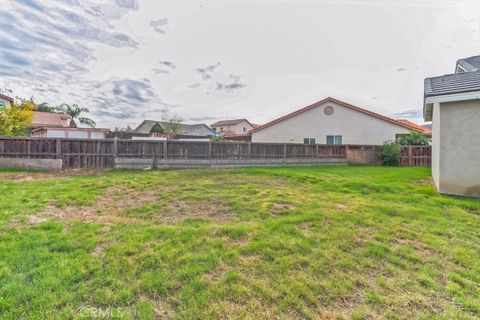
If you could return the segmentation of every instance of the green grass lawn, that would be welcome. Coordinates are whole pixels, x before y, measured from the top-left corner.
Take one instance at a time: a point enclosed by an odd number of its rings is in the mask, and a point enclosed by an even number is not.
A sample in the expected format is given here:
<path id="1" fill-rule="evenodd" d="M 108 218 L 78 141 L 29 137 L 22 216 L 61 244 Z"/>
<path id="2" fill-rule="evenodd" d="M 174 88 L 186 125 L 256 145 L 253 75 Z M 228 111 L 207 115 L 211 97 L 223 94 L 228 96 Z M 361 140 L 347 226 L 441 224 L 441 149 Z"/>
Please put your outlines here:
<path id="1" fill-rule="evenodd" d="M 300 168 L 257 168 L 226 170 L 118 171 L 56 174 L 0 171 L 0 319 L 55 319 L 109 317 L 132 319 L 204 319 L 221 318 L 244 319 L 471 319 L 480 318 L 480 201 L 438 195 L 432 185 L 428 168 L 393 168 L 350 166 Z"/>

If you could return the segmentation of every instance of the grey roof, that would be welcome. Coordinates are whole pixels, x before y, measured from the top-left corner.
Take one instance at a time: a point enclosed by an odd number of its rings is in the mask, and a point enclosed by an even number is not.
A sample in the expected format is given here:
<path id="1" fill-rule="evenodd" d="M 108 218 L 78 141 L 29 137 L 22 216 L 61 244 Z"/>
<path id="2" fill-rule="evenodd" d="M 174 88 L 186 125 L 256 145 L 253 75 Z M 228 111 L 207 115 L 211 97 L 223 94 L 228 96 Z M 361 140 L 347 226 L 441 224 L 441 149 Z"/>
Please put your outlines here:
<path id="1" fill-rule="evenodd" d="M 451 94 L 473 92 L 480 91 L 480 71 L 476 71 L 472 72 L 466 72 L 447 75 L 436 77 L 429 78 L 425 79 L 425 85 L 424 89 L 425 97 L 444 95 Z"/>
<path id="2" fill-rule="evenodd" d="M 185 124 L 181 123 L 180 126 L 179 135 L 198 136 L 202 136 L 207 137 L 217 134 L 205 124 Z M 150 133 L 151 129 L 158 123 L 163 129 L 167 123 L 159 121 L 151 120 L 144 120 L 134 131 L 137 133 Z"/>
<path id="3" fill-rule="evenodd" d="M 480 71 L 480 56 L 474 56 L 469 58 L 459 59 L 457 62 L 457 71 L 459 66 L 460 67 L 467 72 L 471 72 Z"/>

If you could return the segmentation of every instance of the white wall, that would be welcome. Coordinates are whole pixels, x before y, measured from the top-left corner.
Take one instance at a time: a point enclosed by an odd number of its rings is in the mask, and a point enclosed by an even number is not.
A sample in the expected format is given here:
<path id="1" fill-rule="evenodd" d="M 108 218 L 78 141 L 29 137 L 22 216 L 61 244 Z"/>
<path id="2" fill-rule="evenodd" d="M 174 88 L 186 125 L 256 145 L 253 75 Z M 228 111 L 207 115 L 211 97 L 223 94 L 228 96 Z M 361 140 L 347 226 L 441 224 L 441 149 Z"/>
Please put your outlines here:
<path id="1" fill-rule="evenodd" d="M 439 109 L 439 140 L 433 142 L 438 146 L 439 158 L 439 189 L 440 193 L 473 197 L 480 197 L 480 100 L 473 100 L 460 102 L 442 103 Z"/>
<path id="2" fill-rule="evenodd" d="M 392 140 L 396 138 L 396 134 L 408 134 L 410 131 L 406 128 L 340 105 L 332 102 L 327 102 L 306 112 L 301 113 L 262 130 L 252 133 L 252 142 L 293 143 L 303 143 L 305 138 L 315 138 L 317 144 L 326 144 L 326 135 L 342 135 L 342 144 L 366 144 L 377 145 L 381 144 L 387 140 Z M 335 109 L 333 115 L 326 115 L 324 112 L 324 106 L 331 106 Z"/>
<path id="3" fill-rule="evenodd" d="M 236 134 L 247 134 L 253 127 L 247 121 L 243 121 L 235 125 L 227 126 L 216 126 L 211 129 L 216 128 L 216 132 L 219 133 L 222 131 L 228 131 L 232 132 Z M 247 128 L 247 132 L 243 132 L 243 128 Z"/>
<path id="4" fill-rule="evenodd" d="M 438 191 L 440 182 L 440 134 L 441 121 L 440 123 L 440 106 L 437 102 L 433 107 L 432 114 L 432 176 Z"/>

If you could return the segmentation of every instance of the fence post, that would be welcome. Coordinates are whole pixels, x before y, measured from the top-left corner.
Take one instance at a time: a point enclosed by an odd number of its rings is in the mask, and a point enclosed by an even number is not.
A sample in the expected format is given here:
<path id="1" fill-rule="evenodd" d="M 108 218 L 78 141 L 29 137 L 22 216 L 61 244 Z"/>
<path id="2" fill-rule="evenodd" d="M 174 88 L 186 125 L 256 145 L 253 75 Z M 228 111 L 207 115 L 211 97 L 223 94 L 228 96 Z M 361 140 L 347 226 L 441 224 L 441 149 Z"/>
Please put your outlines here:
<path id="1" fill-rule="evenodd" d="M 61 141 L 60 139 L 56 139 L 56 158 L 59 159 L 61 158 Z"/>
<path id="2" fill-rule="evenodd" d="M 164 160 L 165 159 L 169 158 L 168 157 L 167 152 L 168 154 L 167 140 L 164 140 L 163 147 Z"/>
<path id="3" fill-rule="evenodd" d="M 409 145 L 408 148 L 408 164 L 409 166 L 413 166 L 413 151 L 412 146 Z"/>
<path id="4" fill-rule="evenodd" d="M 319 146 L 320 145 L 316 144 L 316 152 L 315 150 L 316 154 L 316 158 L 319 158 Z"/>
<path id="5" fill-rule="evenodd" d="M 247 148 L 248 158 L 249 159 L 251 159 L 251 142 L 248 142 Z"/>
<path id="6" fill-rule="evenodd" d="M 27 151 L 28 155 L 27 158 L 30 159 L 31 157 L 30 152 L 31 154 L 31 140 L 28 140 L 27 145 Z"/>
<path id="7" fill-rule="evenodd" d="M 284 144 L 284 152 L 283 150 L 284 155 L 284 159 L 287 159 L 287 144 Z"/>
<path id="8" fill-rule="evenodd" d="M 212 143 L 213 142 L 209 141 L 208 146 L 208 159 L 211 160 L 212 156 Z"/>
<path id="9" fill-rule="evenodd" d="M 118 139 L 119 138 L 115 137 L 113 143 L 113 154 L 115 158 L 118 157 Z"/>

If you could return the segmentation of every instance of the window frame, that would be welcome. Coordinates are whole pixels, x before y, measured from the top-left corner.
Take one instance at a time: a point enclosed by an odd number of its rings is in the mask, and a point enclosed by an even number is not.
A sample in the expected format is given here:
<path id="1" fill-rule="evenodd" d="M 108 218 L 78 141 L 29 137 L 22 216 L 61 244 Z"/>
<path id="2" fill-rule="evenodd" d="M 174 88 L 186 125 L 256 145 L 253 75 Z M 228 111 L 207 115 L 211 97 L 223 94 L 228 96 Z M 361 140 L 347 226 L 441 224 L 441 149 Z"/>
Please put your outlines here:
<path id="1" fill-rule="evenodd" d="M 315 145 L 316 143 L 316 138 L 304 138 L 304 143 L 302 144 L 309 145 Z"/>
<path id="2" fill-rule="evenodd" d="M 343 143 L 343 136 L 341 135 L 327 135 L 326 138 L 326 144 L 329 145 L 342 145 Z M 331 139 L 331 142 L 328 141 Z"/>

